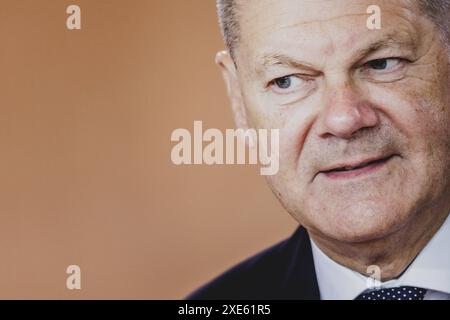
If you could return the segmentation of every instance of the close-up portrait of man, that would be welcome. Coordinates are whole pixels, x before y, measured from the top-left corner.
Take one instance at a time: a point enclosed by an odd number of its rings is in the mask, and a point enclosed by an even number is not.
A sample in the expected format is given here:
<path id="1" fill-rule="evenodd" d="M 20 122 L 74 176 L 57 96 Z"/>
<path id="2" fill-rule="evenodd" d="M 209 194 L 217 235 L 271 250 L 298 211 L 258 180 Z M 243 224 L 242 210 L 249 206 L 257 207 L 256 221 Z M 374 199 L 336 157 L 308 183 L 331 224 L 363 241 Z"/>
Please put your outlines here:
<path id="1" fill-rule="evenodd" d="M 450 63 L 450 0 L 217 0 L 218 15 L 226 49 L 217 54 L 216 62 L 222 73 L 237 129 L 279 129 L 279 172 L 265 178 L 274 195 L 299 226 L 288 238 L 246 259 L 192 292 L 187 299 L 278 299 L 339 300 L 450 300 L 450 294 Z"/>

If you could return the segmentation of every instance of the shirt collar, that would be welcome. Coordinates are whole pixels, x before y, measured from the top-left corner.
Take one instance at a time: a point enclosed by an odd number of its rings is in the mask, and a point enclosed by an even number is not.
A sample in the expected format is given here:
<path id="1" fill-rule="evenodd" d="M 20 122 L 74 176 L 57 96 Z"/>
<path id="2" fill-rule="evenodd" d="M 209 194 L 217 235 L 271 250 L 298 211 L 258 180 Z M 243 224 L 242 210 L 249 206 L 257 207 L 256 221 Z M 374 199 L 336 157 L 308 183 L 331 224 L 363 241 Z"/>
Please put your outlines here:
<path id="1" fill-rule="evenodd" d="M 416 258 L 400 278 L 381 283 L 381 287 L 387 288 L 401 286 L 414 286 L 446 293 L 450 295 L 450 251 L 448 247 L 450 243 L 450 214 L 444 223 L 438 231 L 422 250 Z M 370 288 L 373 283 L 372 279 L 341 265 L 334 261 L 321 251 L 311 238 L 312 251 L 321 299 L 326 300 L 351 300 L 355 298 L 364 291 Z"/>

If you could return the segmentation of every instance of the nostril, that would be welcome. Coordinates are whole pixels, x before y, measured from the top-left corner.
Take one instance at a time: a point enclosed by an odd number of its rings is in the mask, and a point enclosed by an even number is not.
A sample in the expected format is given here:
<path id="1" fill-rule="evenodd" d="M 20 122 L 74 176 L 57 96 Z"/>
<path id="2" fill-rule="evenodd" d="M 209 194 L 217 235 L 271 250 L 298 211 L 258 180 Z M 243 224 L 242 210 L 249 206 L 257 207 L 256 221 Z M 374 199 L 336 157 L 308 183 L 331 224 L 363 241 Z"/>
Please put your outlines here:
<path id="1" fill-rule="evenodd" d="M 370 108 L 362 106 L 360 107 L 355 107 L 347 106 L 346 108 L 342 107 L 340 108 L 336 107 L 326 111 L 328 112 L 324 116 L 324 128 L 322 137 L 327 137 L 331 135 L 337 137 L 345 139 L 350 139 L 354 134 L 360 130 L 377 126 L 379 122 L 378 114 Z"/>

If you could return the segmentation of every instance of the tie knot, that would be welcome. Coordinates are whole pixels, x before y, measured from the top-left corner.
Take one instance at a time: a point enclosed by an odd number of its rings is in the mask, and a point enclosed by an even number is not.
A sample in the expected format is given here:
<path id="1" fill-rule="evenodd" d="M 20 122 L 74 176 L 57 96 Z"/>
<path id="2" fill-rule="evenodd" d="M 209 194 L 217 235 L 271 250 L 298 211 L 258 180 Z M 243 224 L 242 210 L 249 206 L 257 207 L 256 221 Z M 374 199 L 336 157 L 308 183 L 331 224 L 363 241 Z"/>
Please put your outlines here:
<path id="1" fill-rule="evenodd" d="M 366 291 L 359 295 L 355 300 L 423 300 L 427 290 L 422 288 L 407 286 L 400 286 L 402 287 L 386 288 L 370 291 Z"/>

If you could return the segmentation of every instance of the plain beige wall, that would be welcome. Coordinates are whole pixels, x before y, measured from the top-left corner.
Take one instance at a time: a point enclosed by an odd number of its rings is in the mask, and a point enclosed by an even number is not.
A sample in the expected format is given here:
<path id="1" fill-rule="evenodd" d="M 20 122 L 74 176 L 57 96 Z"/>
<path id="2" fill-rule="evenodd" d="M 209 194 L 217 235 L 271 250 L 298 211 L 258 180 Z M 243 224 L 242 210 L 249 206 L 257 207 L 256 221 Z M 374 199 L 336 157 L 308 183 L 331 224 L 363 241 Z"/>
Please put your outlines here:
<path id="1" fill-rule="evenodd" d="M 214 63 L 215 52 L 223 47 L 218 27 L 213 0 L 70 0 L 0 0 L 0 150 L 0 298 L 85 298 L 166 299 L 181 298 L 201 284 L 242 259 L 290 235 L 296 225 L 273 197 L 256 166 L 174 166 L 170 160 L 171 132 L 177 128 L 192 128 L 193 120 L 203 120 L 205 127 L 232 128 L 233 124 L 220 74 Z M 77 3 L 82 9 L 82 31 L 68 31 L 65 26 L 66 6 Z M 66 290 L 66 266 L 78 264 L 82 271 L 82 291 Z"/>

